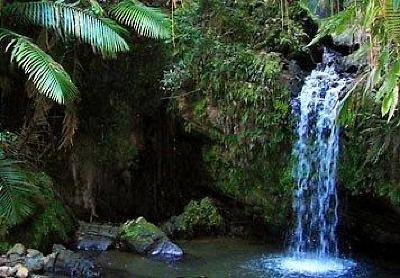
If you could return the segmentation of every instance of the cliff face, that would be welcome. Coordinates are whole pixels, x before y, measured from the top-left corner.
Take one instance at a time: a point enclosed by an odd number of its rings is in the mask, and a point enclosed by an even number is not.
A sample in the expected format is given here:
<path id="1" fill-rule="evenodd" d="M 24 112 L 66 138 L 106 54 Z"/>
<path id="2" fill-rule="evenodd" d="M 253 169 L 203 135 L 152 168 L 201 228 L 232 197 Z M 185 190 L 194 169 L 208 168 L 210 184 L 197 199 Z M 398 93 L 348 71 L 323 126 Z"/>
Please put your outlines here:
<path id="1" fill-rule="evenodd" d="M 288 6 L 282 15 L 279 5 L 257 1 L 194 1 L 189 5 L 180 8 L 175 15 L 176 25 L 176 36 L 173 69 L 164 75 L 164 85 L 173 98 L 170 104 L 174 112 L 183 119 L 188 132 L 194 132 L 202 134 L 210 139 L 210 143 L 205 145 L 202 150 L 202 158 L 213 181 L 209 186 L 213 190 L 242 202 L 246 207 L 247 213 L 262 222 L 282 226 L 286 225 L 290 206 L 292 189 L 291 170 L 292 124 L 290 102 L 291 96 L 299 90 L 303 75 L 297 62 L 290 59 L 298 59 L 306 69 L 311 63 L 312 58 L 302 50 L 309 38 L 311 29 L 308 18 L 296 4 Z"/>

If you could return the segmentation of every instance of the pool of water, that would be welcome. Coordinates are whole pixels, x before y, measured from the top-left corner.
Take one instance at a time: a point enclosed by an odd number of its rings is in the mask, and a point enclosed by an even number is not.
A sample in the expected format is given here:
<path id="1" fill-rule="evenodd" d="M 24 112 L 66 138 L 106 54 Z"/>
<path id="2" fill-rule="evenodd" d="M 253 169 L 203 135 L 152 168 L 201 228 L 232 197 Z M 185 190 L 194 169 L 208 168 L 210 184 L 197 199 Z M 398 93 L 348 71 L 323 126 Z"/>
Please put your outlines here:
<path id="1" fill-rule="evenodd" d="M 281 256 L 279 248 L 258 242 L 220 238 L 221 239 L 207 239 L 177 242 L 185 250 L 185 259 L 173 264 L 159 262 L 130 253 L 113 250 L 104 253 L 98 257 L 98 263 L 103 267 L 106 278 L 116 277 L 120 278 L 135 277 L 141 278 L 148 277 L 156 278 L 181 277 L 247 277 L 251 278 L 264 277 L 278 278 L 283 277 L 322 277 L 326 278 L 343 277 L 357 277 L 396 278 L 400 277 L 400 262 L 382 265 L 374 265 L 364 262 L 355 262 L 347 260 L 336 260 L 316 261 L 307 258 L 300 263 L 295 260 Z M 330 271 L 327 266 L 335 267 L 339 272 Z"/>

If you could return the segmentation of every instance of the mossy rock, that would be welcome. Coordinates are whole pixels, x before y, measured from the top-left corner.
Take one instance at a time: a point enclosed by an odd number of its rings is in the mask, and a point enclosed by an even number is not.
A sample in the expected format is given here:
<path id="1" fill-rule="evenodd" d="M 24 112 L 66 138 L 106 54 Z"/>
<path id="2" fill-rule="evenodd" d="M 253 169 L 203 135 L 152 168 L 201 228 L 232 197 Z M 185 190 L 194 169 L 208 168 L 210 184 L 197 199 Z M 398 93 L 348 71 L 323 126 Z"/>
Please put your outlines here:
<path id="1" fill-rule="evenodd" d="M 169 234 L 174 236 L 188 238 L 205 234 L 209 235 L 208 234 L 219 231 L 223 223 L 223 219 L 214 203 L 212 199 L 208 197 L 206 197 L 199 201 L 192 200 L 184 209 L 184 212 L 178 216 L 172 217 L 168 222 L 163 225 L 163 229 Z"/>
<path id="2" fill-rule="evenodd" d="M 124 224 L 121 229 L 121 240 L 126 243 L 128 248 L 133 251 L 141 254 L 149 252 L 152 247 L 159 241 L 165 241 L 169 240 L 165 233 L 159 228 L 155 225 L 149 222 L 143 217 L 140 217 L 135 220 L 129 221 Z"/>

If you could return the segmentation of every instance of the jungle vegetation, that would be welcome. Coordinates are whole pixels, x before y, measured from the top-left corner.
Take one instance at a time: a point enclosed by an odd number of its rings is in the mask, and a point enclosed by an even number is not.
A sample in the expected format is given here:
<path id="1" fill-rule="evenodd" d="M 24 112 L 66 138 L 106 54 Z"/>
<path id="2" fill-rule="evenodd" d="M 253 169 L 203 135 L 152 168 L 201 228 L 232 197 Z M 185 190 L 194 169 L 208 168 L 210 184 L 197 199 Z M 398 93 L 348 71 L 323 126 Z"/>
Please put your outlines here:
<path id="1" fill-rule="evenodd" d="M 132 140 L 123 131 L 140 109 L 134 110 L 124 94 L 106 100 L 94 93 L 87 97 L 80 91 L 88 75 L 96 75 L 97 65 L 113 59 L 119 71 L 115 75 L 128 74 L 129 64 L 142 64 L 143 75 L 126 77 L 140 84 L 155 67 L 145 67 L 149 60 L 133 61 L 122 55 L 133 56 L 139 36 L 167 41 L 162 47 L 167 57 L 167 68 L 163 62 L 156 70 L 163 74 L 160 95 L 136 95 L 132 98 L 143 109 L 154 109 L 151 103 L 166 99 L 169 113 L 185 125 L 185 133 L 202 138 L 201 163 L 206 169 L 204 176 L 211 177 L 210 188 L 219 194 L 240 201 L 257 221 L 279 226 L 285 226 L 290 213 L 292 186 L 291 170 L 293 162 L 291 156 L 293 122 L 290 103 L 293 96 L 287 82 L 291 78 L 302 80 L 301 70 L 293 71 L 298 60 L 306 73 L 310 68 L 311 52 L 321 52 L 320 42 L 329 37 L 346 36 L 355 51 L 347 58 L 357 65 L 356 81 L 343 100 L 341 117 L 343 148 L 341 155 L 340 183 L 352 194 L 369 194 L 395 206 L 400 205 L 400 145 L 398 111 L 399 75 L 400 9 L 398 0 L 324 1 L 222 0 L 148 1 L 144 3 L 135 0 L 107 1 L 86 0 L 78 1 L 0 1 L 0 91 L 3 96 L 21 88 L 31 102 L 15 104 L 32 110 L 16 130 L 1 129 L 0 179 L 0 239 L 11 235 L 10 230 L 28 222 L 29 234 L 37 237 L 26 239 L 34 245 L 41 245 L 53 233 L 66 237 L 74 219 L 59 197 L 46 167 L 53 162 L 38 163 L 45 158 L 31 154 L 46 147 L 40 139 L 51 137 L 57 139 L 57 147 L 48 151 L 56 153 L 69 152 L 80 121 L 77 111 L 84 100 L 86 112 L 109 113 L 104 107 L 108 102 L 117 102 L 118 113 L 102 116 L 111 122 L 115 131 L 103 140 L 108 146 L 95 154 L 93 141 L 83 137 L 74 144 L 84 158 L 91 154 L 98 163 L 106 161 L 109 165 L 120 164 L 140 148 L 140 140 Z M 64 119 L 54 124 L 56 133 L 45 129 L 34 139 L 26 137 L 55 109 Z M 91 62 L 92 73 L 82 74 L 83 55 L 93 55 L 97 62 Z M 99 121 L 94 121 L 95 136 L 102 137 Z M 20 87 L 14 80 L 27 80 Z M 119 89 L 128 84 L 114 84 Z M 90 129 L 90 118 L 84 128 Z"/>
<path id="2" fill-rule="evenodd" d="M 15 65 L 26 75 L 27 81 L 25 86 L 27 94 L 36 101 L 35 110 L 47 113 L 52 105 L 45 98 L 65 106 L 65 115 L 62 139 L 59 146 L 64 148 L 71 144 L 78 123 L 75 112 L 79 99 L 79 90 L 75 80 L 77 75 L 76 70 L 80 63 L 76 54 L 88 45 L 95 54 L 104 59 L 116 58 L 119 53 L 129 51 L 131 42 L 129 38 L 132 33 L 129 29 L 134 30 L 138 35 L 158 39 L 164 39 L 170 37 L 170 22 L 166 14 L 158 8 L 149 7 L 137 0 L 127 0 L 103 4 L 92 0 L 75 2 L 69 1 L 0 1 L 0 46 L 2 50 L 2 61 L 9 60 L 11 65 Z M 19 146 L 24 143 L 17 135 L 4 130 L 1 135 L 0 182 L 0 213 L 4 227 L 0 237 L 6 236 L 7 230 L 23 222 L 35 213 L 37 220 L 31 225 L 32 233 L 37 238 L 30 240 L 33 246 L 42 244 L 48 234 L 54 232 L 65 238 L 68 231 L 73 228 L 70 217 L 65 211 L 52 187 L 51 179 L 44 174 L 37 174 L 33 164 L 29 162 L 29 158 L 18 152 Z M 9 79 L 5 76 L 0 81 L 0 88 L 3 93 L 12 89 Z M 66 69 L 72 69 L 72 76 Z"/>

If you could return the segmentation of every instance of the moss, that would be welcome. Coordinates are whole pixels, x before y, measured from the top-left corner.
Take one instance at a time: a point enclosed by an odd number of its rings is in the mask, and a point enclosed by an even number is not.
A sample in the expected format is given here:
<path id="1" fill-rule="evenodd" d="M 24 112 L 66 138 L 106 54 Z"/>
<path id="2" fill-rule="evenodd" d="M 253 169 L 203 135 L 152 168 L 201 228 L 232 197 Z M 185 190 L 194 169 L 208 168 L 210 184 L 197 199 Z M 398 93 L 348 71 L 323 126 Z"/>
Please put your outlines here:
<path id="1" fill-rule="evenodd" d="M 221 216 L 213 202 L 210 198 L 206 197 L 199 201 L 192 200 L 185 208 L 183 213 L 177 217 L 176 221 L 178 226 L 178 230 L 181 231 L 191 233 L 200 230 L 204 232 L 211 231 L 217 228 L 221 225 L 223 220 Z"/>
<path id="2" fill-rule="evenodd" d="M 145 218 L 141 217 L 134 221 L 128 222 L 122 226 L 121 231 L 121 238 L 125 240 L 129 239 L 138 240 L 151 240 L 156 238 L 165 237 L 165 234 L 155 225 L 149 222 L 147 222 Z"/>
<path id="3" fill-rule="evenodd" d="M 160 240 L 166 240 L 168 239 L 164 232 L 154 224 L 147 222 L 145 218 L 140 217 L 133 221 L 129 221 L 122 226 L 120 234 L 121 240 L 126 243 L 129 248 L 133 251 L 140 253 L 147 252 L 151 246 Z"/>
<path id="4" fill-rule="evenodd" d="M 209 137 L 211 142 L 203 148 L 203 161 L 214 182 L 211 186 L 222 194 L 228 195 L 248 205 L 249 213 L 261 218 L 268 223 L 286 225 L 291 203 L 292 182 L 291 175 L 291 158 L 292 130 L 290 108 L 291 95 L 282 81 L 286 59 L 299 55 L 309 39 L 305 34 L 305 27 L 302 22 L 306 13 L 294 1 L 289 8 L 289 15 L 282 24 L 279 4 L 256 0 L 244 1 L 233 1 L 199 0 L 178 10 L 176 14 L 177 34 L 176 40 L 175 63 L 170 71 L 164 75 L 164 86 L 174 97 L 170 110 L 182 116 L 189 132 L 194 130 Z"/>

